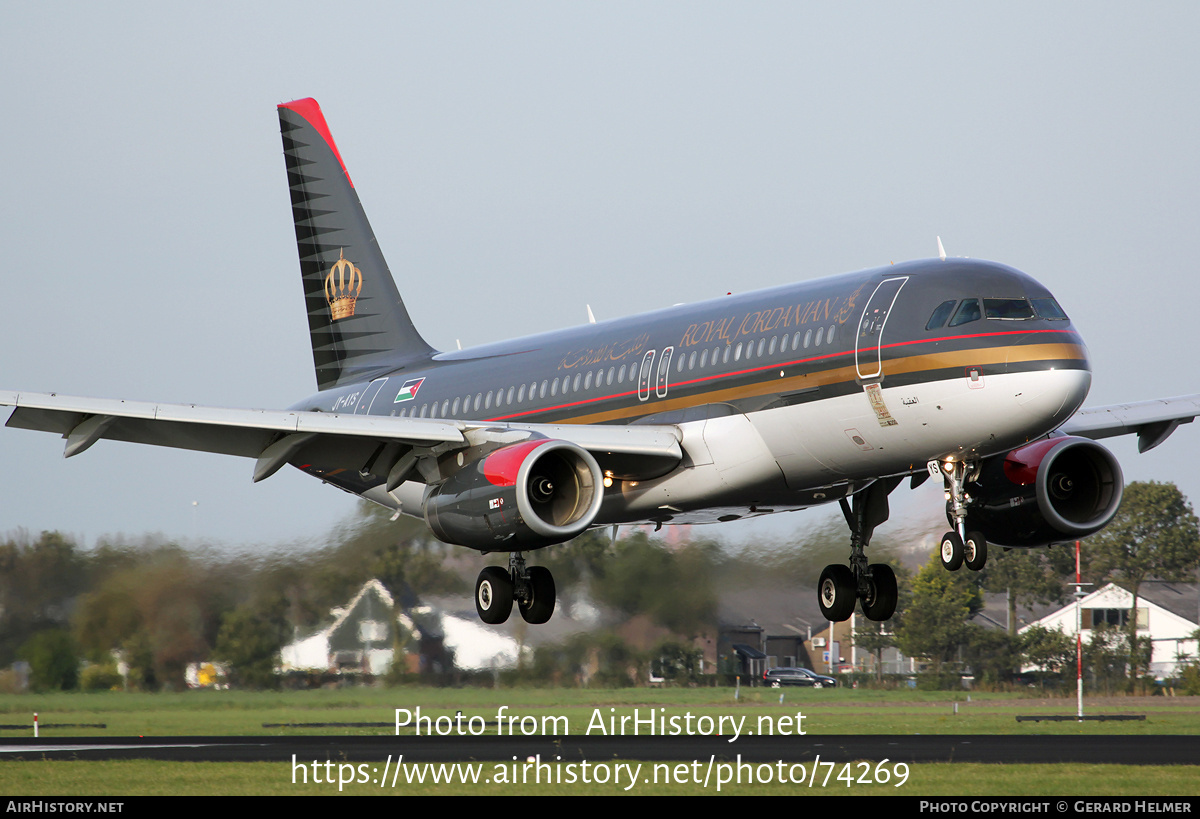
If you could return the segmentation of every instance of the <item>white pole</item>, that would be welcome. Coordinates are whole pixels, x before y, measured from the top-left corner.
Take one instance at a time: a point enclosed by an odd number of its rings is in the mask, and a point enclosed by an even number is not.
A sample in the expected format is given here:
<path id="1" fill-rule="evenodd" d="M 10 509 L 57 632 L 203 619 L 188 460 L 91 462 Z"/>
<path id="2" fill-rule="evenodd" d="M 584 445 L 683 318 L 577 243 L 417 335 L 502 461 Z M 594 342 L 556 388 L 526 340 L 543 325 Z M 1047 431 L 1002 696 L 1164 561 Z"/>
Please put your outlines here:
<path id="1" fill-rule="evenodd" d="M 1076 565 L 1075 604 L 1077 643 L 1077 720 L 1081 721 L 1083 717 L 1082 656 L 1082 627 L 1081 600 L 1083 596 L 1080 568 L 1080 541 L 1076 540 Z"/>

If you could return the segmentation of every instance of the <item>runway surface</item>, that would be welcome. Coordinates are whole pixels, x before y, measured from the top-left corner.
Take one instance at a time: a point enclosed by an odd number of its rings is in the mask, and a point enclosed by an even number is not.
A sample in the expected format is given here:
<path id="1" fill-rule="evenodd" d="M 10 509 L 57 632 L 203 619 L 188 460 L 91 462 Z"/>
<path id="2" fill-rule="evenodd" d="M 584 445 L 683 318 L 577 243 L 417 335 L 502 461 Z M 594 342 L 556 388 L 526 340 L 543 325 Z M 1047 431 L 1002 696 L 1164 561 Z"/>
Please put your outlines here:
<path id="1" fill-rule="evenodd" d="M 744 736 L 731 743 L 727 737 L 597 736 L 493 737 L 341 737 L 321 736 L 221 737 L 217 736 L 24 739 L 0 739 L 0 762 L 47 758 L 85 760 L 139 759 L 236 762 L 253 761 L 289 762 L 293 760 L 367 762 L 402 756 L 410 762 L 508 761 L 539 757 L 543 761 L 599 761 L 611 759 L 659 761 L 724 760 L 810 762 L 819 755 L 826 760 L 888 760 L 913 763 L 944 762 L 1015 763 L 1200 764 L 1200 738 L 1186 735 L 998 736 L 928 735 L 905 736 L 851 735 L 783 737 Z"/>

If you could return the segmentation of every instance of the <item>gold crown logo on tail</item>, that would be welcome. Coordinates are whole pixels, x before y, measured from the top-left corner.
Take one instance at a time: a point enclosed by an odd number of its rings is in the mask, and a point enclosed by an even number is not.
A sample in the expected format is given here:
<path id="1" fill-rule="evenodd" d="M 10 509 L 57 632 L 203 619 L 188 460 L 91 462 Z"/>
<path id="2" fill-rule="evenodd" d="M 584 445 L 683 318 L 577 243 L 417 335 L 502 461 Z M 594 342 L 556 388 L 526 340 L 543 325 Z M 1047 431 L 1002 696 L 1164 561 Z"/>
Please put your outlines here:
<path id="1" fill-rule="evenodd" d="M 339 249 L 339 259 L 331 268 L 325 280 L 325 293 L 327 302 L 330 306 L 333 321 L 353 316 L 357 299 L 362 289 L 362 275 L 359 269 L 343 256 L 344 249 Z"/>

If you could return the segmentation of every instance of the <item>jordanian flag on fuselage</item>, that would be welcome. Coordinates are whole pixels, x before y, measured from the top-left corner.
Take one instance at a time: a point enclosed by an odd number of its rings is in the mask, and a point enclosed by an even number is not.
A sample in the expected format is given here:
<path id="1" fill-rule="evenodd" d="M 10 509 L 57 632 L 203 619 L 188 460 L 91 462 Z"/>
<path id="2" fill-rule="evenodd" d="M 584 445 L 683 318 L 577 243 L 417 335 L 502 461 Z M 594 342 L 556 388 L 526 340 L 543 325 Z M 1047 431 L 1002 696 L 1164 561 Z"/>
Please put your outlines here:
<path id="1" fill-rule="evenodd" d="M 417 393 L 425 378 L 416 378 L 405 382 L 394 399 L 394 403 L 398 403 L 412 400 L 416 397 Z"/>

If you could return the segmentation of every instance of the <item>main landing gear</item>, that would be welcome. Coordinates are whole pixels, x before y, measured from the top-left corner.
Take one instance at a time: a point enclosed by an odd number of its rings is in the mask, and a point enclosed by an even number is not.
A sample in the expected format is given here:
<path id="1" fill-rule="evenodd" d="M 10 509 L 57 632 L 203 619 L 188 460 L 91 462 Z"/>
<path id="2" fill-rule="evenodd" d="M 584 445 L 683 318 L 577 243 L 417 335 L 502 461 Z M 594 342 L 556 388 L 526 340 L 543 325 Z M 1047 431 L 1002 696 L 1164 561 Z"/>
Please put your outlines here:
<path id="1" fill-rule="evenodd" d="M 972 571 L 980 571 L 985 567 L 987 559 L 987 542 L 982 534 L 968 529 L 967 517 L 970 500 L 965 488 L 966 484 L 977 477 L 980 463 L 948 460 L 944 462 L 930 461 L 929 468 L 931 473 L 936 471 L 942 475 L 945 484 L 947 503 L 947 518 L 952 528 L 942 536 L 939 549 L 939 556 L 942 564 L 947 570 L 955 571 L 964 565 Z"/>
<path id="2" fill-rule="evenodd" d="M 879 480 L 853 496 L 850 502 L 843 498 L 840 503 L 844 516 L 851 531 L 850 567 L 834 564 L 827 566 L 820 577 L 818 592 L 818 602 L 822 613 L 829 621 L 844 621 L 850 617 L 856 602 L 861 601 L 862 613 L 871 620 L 882 621 L 890 619 L 897 605 L 898 593 L 894 571 L 887 564 L 868 564 L 865 552 L 875 528 L 888 519 L 889 513 L 887 497 L 899 482 L 899 478 Z"/>
<path id="3" fill-rule="evenodd" d="M 556 596 L 554 580 L 549 570 L 541 566 L 527 567 L 521 552 L 511 552 L 508 570 L 498 566 L 489 566 L 482 570 L 477 578 L 475 586 L 475 599 L 477 612 L 482 621 L 489 624 L 501 624 L 507 620 L 515 600 L 524 620 L 531 624 L 543 624 L 549 620 L 554 611 Z"/>

